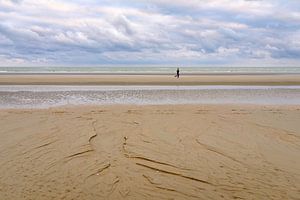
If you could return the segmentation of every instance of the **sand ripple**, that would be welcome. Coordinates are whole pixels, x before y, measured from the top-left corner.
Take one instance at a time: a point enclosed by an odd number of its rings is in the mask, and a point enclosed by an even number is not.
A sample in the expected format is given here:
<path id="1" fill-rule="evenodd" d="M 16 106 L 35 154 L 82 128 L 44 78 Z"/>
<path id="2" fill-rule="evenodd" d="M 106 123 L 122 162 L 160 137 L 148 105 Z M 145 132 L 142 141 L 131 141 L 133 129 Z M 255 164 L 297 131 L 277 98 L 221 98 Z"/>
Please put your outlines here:
<path id="1" fill-rule="evenodd" d="M 300 199 L 300 131 L 300 106 L 222 106 L 178 105 L 176 106 L 108 106 L 86 107 L 54 108 L 42 110 L 1 110 L 0 115 L 0 138 L 0 199 L 10 200 L 15 199 L 155 199 Z"/>

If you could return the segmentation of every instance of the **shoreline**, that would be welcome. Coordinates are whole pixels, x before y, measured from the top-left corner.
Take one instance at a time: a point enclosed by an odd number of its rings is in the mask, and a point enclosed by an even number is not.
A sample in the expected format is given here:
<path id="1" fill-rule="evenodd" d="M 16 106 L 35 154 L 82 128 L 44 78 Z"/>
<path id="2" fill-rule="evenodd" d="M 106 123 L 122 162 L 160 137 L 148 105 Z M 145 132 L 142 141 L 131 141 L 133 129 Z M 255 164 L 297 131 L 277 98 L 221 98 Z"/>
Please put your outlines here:
<path id="1" fill-rule="evenodd" d="M 129 72 L 129 73 L 122 72 L 118 73 L 118 72 L 114 73 L 106 72 L 108 73 L 100 72 L 35 72 L 24 72 L 16 73 L 6 72 L 4 73 L 0 72 L 0 77 L 4 75 L 67 75 L 65 76 L 72 75 L 95 75 L 112 76 L 116 75 L 117 76 L 123 76 L 121 75 L 130 76 L 175 76 L 175 73 L 167 73 L 169 72 L 163 73 L 165 72 L 159 73 L 139 73 L 141 72 L 133 73 Z M 202 73 L 192 72 L 190 73 L 180 73 L 181 76 L 228 76 L 249 75 L 254 75 L 258 76 L 263 75 L 261 76 L 268 75 L 300 75 L 300 73 L 274 73 L 270 72 L 262 73 L 264 72 L 254 73 L 256 72 L 251 73 L 229 72 L 228 73 L 224 72 L 220 73 L 221 72 Z"/>
<path id="2" fill-rule="evenodd" d="M 221 74 L 217 75 L 183 75 L 178 79 L 171 75 L 112 75 L 82 74 L 84 75 L 72 74 L 35 74 L 25 75 L 21 74 L 7 75 L 2 74 L 0 77 L 0 85 L 300 85 L 300 74 L 286 75 L 287 74 L 265 75 L 242 75 L 238 74 L 224 75 Z"/>
<path id="3" fill-rule="evenodd" d="M 50 111 L 57 110 L 86 110 L 84 109 L 91 110 L 104 109 L 111 110 L 109 109 L 115 110 L 116 108 L 121 109 L 131 108 L 138 109 L 146 109 L 148 110 L 154 108 L 180 108 L 184 107 L 189 108 L 195 108 L 199 107 L 204 108 L 213 108 L 217 109 L 220 108 L 228 110 L 233 109 L 251 109 L 258 108 L 256 109 L 280 108 L 289 110 L 293 110 L 296 108 L 300 112 L 300 104 L 273 104 L 239 103 L 195 103 L 193 104 L 77 104 L 61 105 L 45 107 L 35 107 L 37 108 L 30 107 L 10 108 L 0 107 L 0 112 L 9 112 L 14 111 L 29 112 L 33 111 L 34 112 Z"/>

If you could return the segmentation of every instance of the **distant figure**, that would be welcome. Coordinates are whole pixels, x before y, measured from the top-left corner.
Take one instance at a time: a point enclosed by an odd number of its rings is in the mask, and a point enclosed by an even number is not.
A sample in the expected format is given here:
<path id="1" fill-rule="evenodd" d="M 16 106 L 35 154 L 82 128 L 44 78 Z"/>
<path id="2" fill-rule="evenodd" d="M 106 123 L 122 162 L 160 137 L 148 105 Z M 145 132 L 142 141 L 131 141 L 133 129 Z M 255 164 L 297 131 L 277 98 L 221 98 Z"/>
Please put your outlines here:
<path id="1" fill-rule="evenodd" d="M 176 73 L 175 77 L 179 78 L 180 74 L 179 72 L 179 68 L 178 67 Z"/>

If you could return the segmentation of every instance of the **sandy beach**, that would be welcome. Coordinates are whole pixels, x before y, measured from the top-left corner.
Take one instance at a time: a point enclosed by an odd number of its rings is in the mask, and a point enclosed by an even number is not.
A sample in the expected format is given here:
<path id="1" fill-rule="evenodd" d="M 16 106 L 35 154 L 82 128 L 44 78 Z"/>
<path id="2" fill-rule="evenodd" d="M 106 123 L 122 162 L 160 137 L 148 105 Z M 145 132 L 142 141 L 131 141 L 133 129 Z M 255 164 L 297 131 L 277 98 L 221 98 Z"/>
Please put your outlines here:
<path id="1" fill-rule="evenodd" d="M 39 74 L 19 75 L 16 74 L 10 75 L 1 74 L 0 77 L 0 85 L 300 85 L 300 74 L 290 75 L 279 74 L 275 75 L 274 74 L 266 75 L 212 75 L 183 75 L 178 79 L 171 75 L 91 75 L 72 75 L 68 74 L 60 75 L 43 75 Z"/>
<path id="2" fill-rule="evenodd" d="M 300 200 L 300 0 L 239 0 L 235 1 L 223 0 L 129 1 L 115 0 L 111 1 L 23 0 L 0 0 L 0 200 L 253 200 Z"/>
<path id="3" fill-rule="evenodd" d="M 300 124 L 300 106 L 218 105 L 182 105 L 140 106 L 113 105 L 115 106 L 90 106 L 60 107 L 45 109 L 1 109 L 0 114 L 0 135 L 1 139 L 0 152 L 0 199 L 10 200 L 23 199 L 169 199 L 299 199 L 300 195 Z"/>

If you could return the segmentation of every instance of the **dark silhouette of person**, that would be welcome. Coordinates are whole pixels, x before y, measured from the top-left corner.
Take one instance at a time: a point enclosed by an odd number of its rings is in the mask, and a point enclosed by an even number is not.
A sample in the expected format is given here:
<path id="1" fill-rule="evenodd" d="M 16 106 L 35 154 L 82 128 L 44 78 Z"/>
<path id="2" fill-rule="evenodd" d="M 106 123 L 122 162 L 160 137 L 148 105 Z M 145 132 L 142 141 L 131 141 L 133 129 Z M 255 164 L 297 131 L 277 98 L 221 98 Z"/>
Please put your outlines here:
<path id="1" fill-rule="evenodd" d="M 180 75 L 179 72 L 179 68 L 177 68 L 176 75 L 176 76 L 178 79 Z"/>

